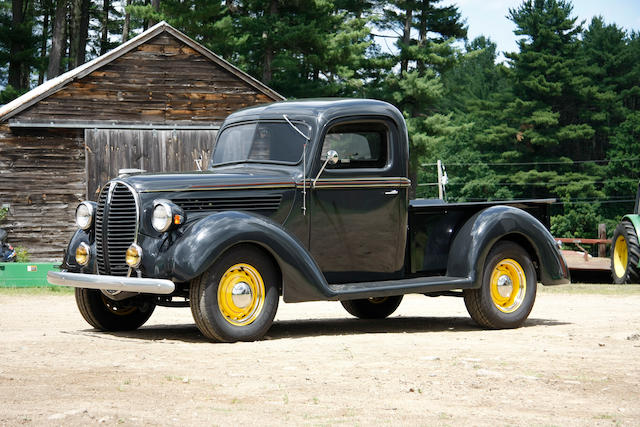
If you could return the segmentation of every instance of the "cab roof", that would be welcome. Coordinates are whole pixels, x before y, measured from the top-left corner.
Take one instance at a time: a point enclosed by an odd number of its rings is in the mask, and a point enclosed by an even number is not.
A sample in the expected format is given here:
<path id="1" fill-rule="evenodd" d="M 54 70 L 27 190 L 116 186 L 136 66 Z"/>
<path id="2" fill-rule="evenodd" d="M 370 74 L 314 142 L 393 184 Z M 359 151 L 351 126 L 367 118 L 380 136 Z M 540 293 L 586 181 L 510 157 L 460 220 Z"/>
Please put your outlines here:
<path id="1" fill-rule="evenodd" d="M 396 107 L 384 101 L 369 99 L 358 99 L 325 98 L 321 99 L 305 99 L 264 104 L 240 110 L 229 115 L 224 124 L 252 120 L 281 120 L 285 114 L 291 120 L 302 120 L 315 123 L 319 128 L 333 119 L 348 116 L 379 116 L 393 120 L 400 129 L 405 130 L 404 118 Z"/>

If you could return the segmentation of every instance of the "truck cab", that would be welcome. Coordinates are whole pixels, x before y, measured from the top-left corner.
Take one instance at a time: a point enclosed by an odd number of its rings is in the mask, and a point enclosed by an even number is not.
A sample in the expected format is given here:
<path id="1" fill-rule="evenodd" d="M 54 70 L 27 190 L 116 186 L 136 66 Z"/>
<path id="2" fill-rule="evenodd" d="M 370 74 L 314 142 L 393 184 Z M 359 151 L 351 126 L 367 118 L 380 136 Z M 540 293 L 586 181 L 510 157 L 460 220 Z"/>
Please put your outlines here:
<path id="1" fill-rule="evenodd" d="M 183 174 L 136 174 L 117 177 L 103 187 L 97 202 L 81 202 L 76 215 L 79 228 L 69 245 L 61 272 L 50 272 L 49 279 L 52 284 L 75 286 L 79 309 L 89 323 L 100 330 L 135 329 L 147 320 L 156 305 L 182 305 L 191 307 L 196 324 L 205 336 L 215 341 L 258 340 L 271 326 L 280 297 L 287 303 L 324 300 L 339 300 L 348 312 L 360 318 L 381 318 L 392 314 L 406 293 L 462 296 L 472 317 L 483 326 L 493 328 L 517 327 L 525 321 L 533 305 L 537 281 L 549 285 L 569 283 L 568 269 L 547 229 L 549 200 L 449 204 L 439 200 L 409 200 L 408 158 L 410 148 L 403 114 L 386 102 L 371 100 L 342 99 L 283 102 L 250 108 L 231 114 L 220 128 L 208 171 Z"/>

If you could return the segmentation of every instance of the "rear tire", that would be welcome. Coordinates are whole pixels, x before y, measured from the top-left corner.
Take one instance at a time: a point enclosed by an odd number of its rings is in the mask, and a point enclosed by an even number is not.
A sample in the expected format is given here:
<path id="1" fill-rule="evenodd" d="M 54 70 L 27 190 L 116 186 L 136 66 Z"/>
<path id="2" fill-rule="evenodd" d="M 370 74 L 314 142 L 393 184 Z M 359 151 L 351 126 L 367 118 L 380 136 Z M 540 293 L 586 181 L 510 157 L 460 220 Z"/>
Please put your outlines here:
<path id="1" fill-rule="evenodd" d="M 278 284 L 278 275 L 271 259 L 261 249 L 248 245 L 241 245 L 233 248 L 224 254 L 203 274 L 191 282 L 190 292 L 191 308 L 194 319 L 199 330 L 209 339 L 219 342 L 254 341 L 260 339 L 270 328 L 276 313 L 279 299 Z"/>
<path id="2" fill-rule="evenodd" d="M 638 283 L 640 276 L 640 272 L 638 268 L 638 264 L 640 257 L 640 247 L 635 229 L 631 221 L 623 220 L 615 229 L 612 241 L 611 260 L 611 271 L 613 280 L 615 284 L 634 283 Z"/>
<path id="3" fill-rule="evenodd" d="M 119 301 L 115 301 L 108 298 L 99 290 L 92 289 L 76 288 L 75 293 L 76 302 L 80 312 L 84 319 L 92 326 L 97 329 L 105 331 L 121 331 L 134 330 L 140 327 L 149 319 L 153 312 L 156 305 L 150 298 L 146 299 L 140 296 L 126 299 Z"/>
<path id="4" fill-rule="evenodd" d="M 480 325 L 487 328 L 496 329 L 516 328 L 522 325 L 530 313 L 535 301 L 537 286 L 536 273 L 529 254 L 520 246 L 511 242 L 499 242 L 490 251 L 485 262 L 481 287 L 477 289 L 468 289 L 463 291 L 466 308 L 473 319 Z"/>
<path id="5" fill-rule="evenodd" d="M 362 319 L 381 319 L 390 316 L 398 307 L 403 299 L 403 295 L 395 296 L 351 300 L 340 301 L 347 312 L 356 317 Z"/>

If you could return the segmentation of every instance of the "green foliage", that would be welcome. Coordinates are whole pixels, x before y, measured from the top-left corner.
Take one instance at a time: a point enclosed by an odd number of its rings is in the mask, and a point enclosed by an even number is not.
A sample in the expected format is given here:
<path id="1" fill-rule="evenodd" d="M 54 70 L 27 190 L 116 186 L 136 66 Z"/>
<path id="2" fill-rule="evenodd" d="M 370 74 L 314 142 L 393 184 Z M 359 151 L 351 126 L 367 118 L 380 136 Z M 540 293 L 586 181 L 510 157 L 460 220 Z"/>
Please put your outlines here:
<path id="1" fill-rule="evenodd" d="M 410 139 L 410 176 L 418 196 L 436 197 L 435 174 L 435 160 L 443 160 L 449 176 L 448 197 L 451 201 L 554 197 L 561 201 L 553 206 L 553 231 L 559 234 L 593 236 L 597 222 L 614 222 L 632 209 L 640 168 L 640 32 L 629 32 L 596 16 L 587 24 L 576 20 L 570 0 L 524 0 L 504 13 L 516 24 L 517 52 L 506 53 L 507 64 L 496 64 L 496 44 L 484 36 L 467 41 L 467 27 L 455 3 L 436 0 L 382 2 L 375 0 L 231 0 L 214 2 L 205 0 L 161 0 L 157 11 L 147 0 L 133 0 L 126 10 L 131 16 L 131 34 L 137 34 L 154 21 L 165 21 L 287 97 L 350 96 L 383 99 L 395 104 L 406 117 Z M 41 46 L 49 47 L 56 2 L 24 1 L 25 20 L 17 25 L 12 20 L 11 1 L 0 0 L 0 88 L 0 104 L 7 103 L 28 90 L 36 75 L 47 63 L 47 52 L 39 52 Z M 105 28 L 102 0 L 90 0 L 90 33 L 87 55 L 94 58 L 100 51 L 104 29 L 107 36 L 106 49 L 120 44 L 126 2 L 112 2 Z M 10 65 L 23 76 L 18 85 L 8 85 Z M 385 42 L 377 42 L 373 35 L 383 33 Z M 49 27 L 43 26 L 48 14 Z"/>
<path id="2" fill-rule="evenodd" d="M 573 204 L 568 202 L 564 205 L 565 210 L 563 215 L 556 215 L 551 217 L 551 232 L 553 236 L 572 238 L 570 237 L 583 238 L 598 238 L 597 234 L 598 224 L 602 223 L 603 221 L 599 211 L 600 206 L 597 204 Z"/>
<path id="3" fill-rule="evenodd" d="M 4 222 L 7 216 L 9 211 L 8 208 L 4 207 L 1 207 L 0 210 L 0 223 Z"/>
<path id="4" fill-rule="evenodd" d="M 14 249 L 16 253 L 16 262 L 21 262 L 25 263 L 30 261 L 30 255 L 27 249 L 23 247 L 19 246 L 15 247 L 14 248 Z"/>

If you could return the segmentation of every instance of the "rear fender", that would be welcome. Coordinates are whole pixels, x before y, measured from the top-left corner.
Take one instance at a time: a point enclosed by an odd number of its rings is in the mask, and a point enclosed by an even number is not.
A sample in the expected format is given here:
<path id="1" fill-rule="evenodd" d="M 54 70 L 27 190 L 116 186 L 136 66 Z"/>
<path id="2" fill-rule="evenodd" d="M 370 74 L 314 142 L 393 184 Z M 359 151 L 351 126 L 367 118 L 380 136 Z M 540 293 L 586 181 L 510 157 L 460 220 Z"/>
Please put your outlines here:
<path id="1" fill-rule="evenodd" d="M 329 288 L 320 269 L 310 254 L 298 240 L 278 224 L 265 217 L 244 212 L 228 211 L 210 215 L 187 227 L 182 235 L 176 239 L 167 251 L 159 254 L 156 265 L 171 265 L 171 274 L 174 281 L 187 282 L 205 272 L 227 250 L 233 246 L 243 243 L 255 244 L 263 248 L 275 259 L 282 274 L 283 299 L 287 302 L 295 302 L 327 299 L 335 295 Z"/>
<path id="2" fill-rule="evenodd" d="M 471 279 L 474 288 L 480 288 L 482 279 L 485 261 L 490 250 L 499 240 L 513 240 L 517 242 L 526 242 L 524 249 L 536 252 L 531 254 L 532 258 L 537 259 L 539 264 L 539 281 L 546 285 L 566 284 L 570 282 L 568 268 L 553 238 L 547 229 L 534 217 L 525 211 L 509 206 L 493 206 L 480 211 L 470 218 L 458 231 L 451 245 L 448 260 L 447 275 L 455 277 L 467 277 Z"/>
<path id="3" fill-rule="evenodd" d="M 633 225 L 635 229 L 637 235 L 639 235 L 640 229 L 640 215 L 634 214 L 628 214 L 623 217 L 623 220 L 629 220 Z"/>

